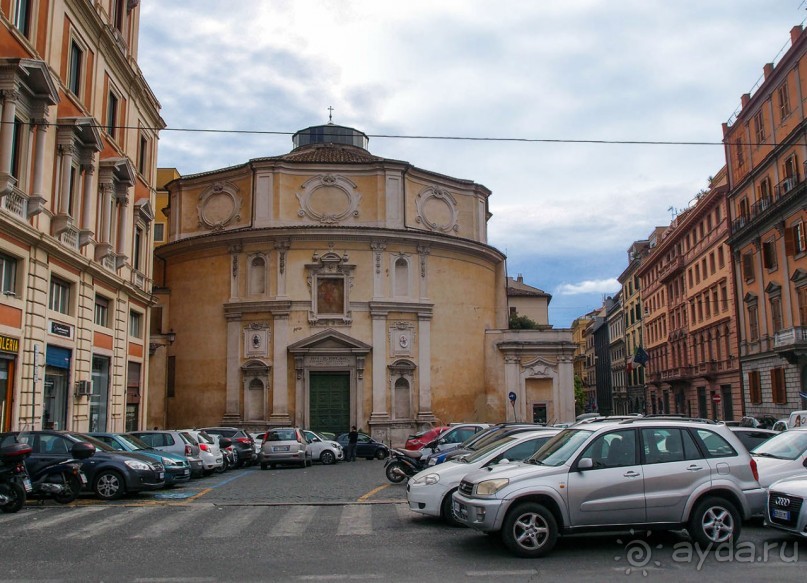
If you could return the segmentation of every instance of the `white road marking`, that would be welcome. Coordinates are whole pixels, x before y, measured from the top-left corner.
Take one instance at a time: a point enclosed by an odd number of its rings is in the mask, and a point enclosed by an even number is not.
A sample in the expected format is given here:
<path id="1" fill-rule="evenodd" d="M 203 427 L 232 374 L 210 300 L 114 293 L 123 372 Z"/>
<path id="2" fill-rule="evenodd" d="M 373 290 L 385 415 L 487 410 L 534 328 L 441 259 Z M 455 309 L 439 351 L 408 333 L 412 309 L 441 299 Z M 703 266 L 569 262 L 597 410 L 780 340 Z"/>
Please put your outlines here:
<path id="1" fill-rule="evenodd" d="M 135 539 L 152 538 L 158 538 L 176 531 L 195 518 L 212 510 L 213 506 L 190 506 L 177 512 L 172 512 L 158 521 L 150 523 L 140 532 L 130 537 Z"/>
<path id="2" fill-rule="evenodd" d="M 279 521 L 276 528 L 271 529 L 267 536 L 274 537 L 279 537 L 300 536 L 305 534 L 319 507 L 311 506 L 296 506 L 290 508 Z"/>
<path id="3" fill-rule="evenodd" d="M 363 535 L 372 534 L 372 509 L 370 505 L 347 505 L 343 507 L 336 536 L 356 535 Z"/>
<path id="4" fill-rule="evenodd" d="M 263 517 L 267 510 L 266 507 L 219 507 L 216 512 L 221 518 L 219 522 L 213 527 L 202 535 L 205 538 L 225 538 L 240 534 L 254 522 Z"/>
<path id="5" fill-rule="evenodd" d="M 76 539 L 88 539 L 116 528 L 136 519 L 155 511 L 158 507 L 139 507 L 137 508 L 127 509 L 119 514 L 107 518 L 101 522 L 96 522 L 90 525 L 64 535 L 65 538 Z"/>
<path id="6" fill-rule="evenodd" d="M 528 570 L 510 570 L 488 571 L 470 571 L 466 572 L 466 576 L 471 577 L 489 577 L 506 576 L 523 577 L 537 575 L 539 571 L 530 569 Z"/>
<path id="7" fill-rule="evenodd" d="M 106 510 L 106 507 L 100 506 L 94 506 L 92 507 L 83 507 L 69 510 L 65 510 L 54 515 L 52 514 L 45 518 L 36 518 L 26 526 L 26 530 L 38 530 L 48 528 L 54 525 L 74 520 L 78 520 L 90 514 Z"/>

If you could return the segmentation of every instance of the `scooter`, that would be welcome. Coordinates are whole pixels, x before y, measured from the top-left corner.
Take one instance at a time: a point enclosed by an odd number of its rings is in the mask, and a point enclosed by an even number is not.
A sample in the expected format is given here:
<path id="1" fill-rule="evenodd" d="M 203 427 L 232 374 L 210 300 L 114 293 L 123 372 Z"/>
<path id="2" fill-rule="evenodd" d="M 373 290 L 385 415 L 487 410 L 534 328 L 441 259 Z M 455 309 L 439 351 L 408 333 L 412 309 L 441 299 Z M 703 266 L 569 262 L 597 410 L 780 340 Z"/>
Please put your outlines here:
<path id="1" fill-rule="evenodd" d="M 29 497 L 40 499 L 51 498 L 58 503 L 65 504 L 72 502 L 77 498 L 82 488 L 87 485 L 87 479 L 81 468 L 81 461 L 90 457 L 96 452 L 94 445 L 84 442 L 74 443 L 71 449 L 72 458 L 55 462 L 37 469 L 34 473 L 29 475 L 32 487 Z"/>
<path id="2" fill-rule="evenodd" d="M 32 491 L 32 485 L 26 471 L 24 460 L 32 451 L 31 445 L 23 443 L 15 443 L 0 449 L 0 511 L 7 513 L 14 513 L 18 511 L 24 506 L 26 499 L 26 493 Z"/>
<path id="3" fill-rule="evenodd" d="M 399 483 L 427 467 L 426 459 L 429 453 L 422 450 L 416 451 L 391 448 L 390 454 L 385 463 L 385 473 L 388 480 L 393 483 Z"/>

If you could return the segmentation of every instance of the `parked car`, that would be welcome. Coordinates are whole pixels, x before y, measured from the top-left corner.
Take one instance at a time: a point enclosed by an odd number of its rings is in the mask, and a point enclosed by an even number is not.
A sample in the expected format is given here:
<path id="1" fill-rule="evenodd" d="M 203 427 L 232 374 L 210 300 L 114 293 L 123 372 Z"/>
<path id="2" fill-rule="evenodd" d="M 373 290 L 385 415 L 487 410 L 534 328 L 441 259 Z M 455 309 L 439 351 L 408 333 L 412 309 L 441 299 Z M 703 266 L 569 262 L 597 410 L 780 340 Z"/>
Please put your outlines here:
<path id="1" fill-rule="evenodd" d="M 212 434 L 206 434 L 218 445 L 220 450 L 221 450 L 224 463 L 224 471 L 234 468 L 237 462 L 237 455 L 230 439 L 214 433 Z"/>
<path id="2" fill-rule="evenodd" d="M 186 429 L 180 431 L 187 433 L 193 437 L 199 446 L 200 450 L 200 458 L 202 459 L 203 471 L 203 475 L 210 475 L 215 472 L 221 473 L 225 470 L 225 466 L 222 452 L 214 439 L 204 431 L 192 429 Z"/>
<path id="3" fill-rule="evenodd" d="M 129 432 L 128 434 L 139 438 L 151 447 L 158 450 L 169 452 L 185 456 L 188 460 L 191 468 L 191 477 L 201 477 L 203 474 L 203 464 L 200 455 L 200 449 L 198 444 L 194 438 L 185 432 L 174 430 L 148 430 Z"/>
<path id="4" fill-rule="evenodd" d="M 140 439 L 132 435 L 117 433 L 93 432 L 87 434 L 104 443 L 116 450 L 136 453 L 146 455 L 162 464 L 165 469 L 165 486 L 169 487 L 189 481 L 191 476 L 190 464 L 185 456 L 168 452 L 156 450 Z"/>
<path id="5" fill-rule="evenodd" d="M 425 445 L 434 451 L 446 451 L 455 448 L 460 444 L 481 431 L 491 426 L 486 423 L 461 423 L 457 424 L 452 424 L 449 429 L 439 435 L 433 442 Z"/>
<path id="6" fill-rule="evenodd" d="M 506 436 L 529 431 L 534 431 L 545 427 L 537 424 L 517 423 L 503 423 L 491 426 L 475 434 L 462 443 L 453 448 L 448 449 L 434 453 L 428 456 L 427 461 L 427 465 L 432 466 L 437 465 L 446 461 L 472 453 Z"/>
<path id="7" fill-rule="evenodd" d="M 374 439 L 366 434 L 359 432 L 356 450 L 356 457 L 365 457 L 368 461 L 374 459 L 383 460 L 389 456 L 389 448 L 381 442 Z M 344 433 L 337 436 L 335 440 L 341 445 L 343 449 L 346 449 L 348 444 L 348 433 Z"/>
<path id="8" fill-rule="evenodd" d="M 420 450 L 427 444 L 435 440 L 442 433 L 448 430 L 449 426 L 438 426 L 424 430 L 409 436 L 405 443 L 404 448 L 410 450 Z"/>
<path id="9" fill-rule="evenodd" d="M 344 459 L 344 454 L 342 446 L 338 442 L 326 438 L 316 432 L 309 430 L 304 430 L 303 433 L 309 444 L 309 448 L 311 452 L 312 460 L 320 462 L 325 465 L 333 464 Z"/>
<path id="10" fill-rule="evenodd" d="M 206 427 L 200 429 L 210 434 L 217 434 L 231 439 L 234 450 L 237 453 L 238 457 L 235 467 L 250 466 L 256 463 L 258 456 L 255 451 L 254 446 L 254 441 L 251 435 L 245 430 L 233 427 Z"/>
<path id="11" fill-rule="evenodd" d="M 86 489 L 94 493 L 98 498 L 110 500 L 120 498 L 125 494 L 160 489 L 165 486 L 165 470 L 163 465 L 149 456 L 133 452 L 124 452 L 115 450 L 103 442 L 84 434 L 52 430 L 38 430 L 22 432 L 17 431 L 0 434 L 0 447 L 16 443 L 26 443 L 32 447 L 32 454 L 24 461 L 30 473 L 35 473 L 42 466 L 72 458 L 71 449 L 75 443 L 88 442 L 95 446 L 96 450 L 94 455 L 82 461 L 81 468 L 87 479 Z"/>
<path id="12" fill-rule="evenodd" d="M 746 449 L 750 451 L 756 447 L 779 433 L 778 431 L 758 428 L 739 427 L 729 426 L 730 430 L 737 436 L 746 448 Z"/>
<path id="13" fill-rule="evenodd" d="M 452 512 L 452 495 L 458 487 L 463 477 L 474 470 L 499 464 L 520 461 L 530 457 L 553 436 L 559 433 L 561 429 L 542 429 L 501 437 L 488 445 L 461 458 L 451 460 L 436 467 L 431 467 L 421 471 L 408 480 L 406 490 L 408 503 L 411 510 L 420 513 L 437 517 L 452 525 L 459 525 Z"/>
<path id="14" fill-rule="evenodd" d="M 769 487 L 766 520 L 766 525 L 803 538 L 807 537 L 807 504 L 803 504 L 807 496 L 807 474 L 795 476 L 775 482 Z"/>
<path id="15" fill-rule="evenodd" d="M 253 448 L 256 454 L 259 455 L 264 435 L 265 435 L 265 431 L 263 432 L 250 432 L 249 434 L 253 441 Z"/>
<path id="16" fill-rule="evenodd" d="M 625 421 L 582 424 L 563 430 L 524 463 L 490 467 L 467 474 L 453 496 L 455 517 L 465 525 L 487 533 L 499 533 L 506 547 L 517 556 L 542 557 L 553 548 L 560 534 L 610 529 L 686 528 L 692 538 L 703 547 L 736 541 L 740 537 L 741 521 L 765 510 L 766 492 L 759 484 L 755 461 L 728 427 L 713 422 L 639 417 Z"/>
<path id="17" fill-rule="evenodd" d="M 787 418 L 783 418 L 776 421 L 772 428 L 775 431 L 779 432 L 786 431 L 789 425 L 789 421 Z"/>
<path id="18" fill-rule="evenodd" d="M 312 465 L 312 458 L 308 443 L 301 429 L 297 428 L 275 428 L 269 430 L 265 433 L 259 458 L 260 467 L 263 471 L 269 467 L 274 468 L 279 464 L 292 464 L 304 467 Z"/>
<path id="19" fill-rule="evenodd" d="M 807 427 L 793 427 L 772 437 L 752 450 L 751 453 L 757 463 L 759 474 L 759 480 L 763 487 L 768 487 L 775 482 L 781 479 L 797 475 L 804 475 L 807 470 Z"/>

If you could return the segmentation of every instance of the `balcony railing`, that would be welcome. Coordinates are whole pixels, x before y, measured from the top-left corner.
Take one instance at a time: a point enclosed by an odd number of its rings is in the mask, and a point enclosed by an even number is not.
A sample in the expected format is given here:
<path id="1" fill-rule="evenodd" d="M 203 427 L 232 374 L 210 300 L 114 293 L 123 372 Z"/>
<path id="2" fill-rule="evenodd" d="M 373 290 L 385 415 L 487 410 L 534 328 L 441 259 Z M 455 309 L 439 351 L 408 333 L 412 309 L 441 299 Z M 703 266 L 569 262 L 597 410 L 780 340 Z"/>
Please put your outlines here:
<path id="1" fill-rule="evenodd" d="M 0 208 L 20 218 L 24 221 L 28 219 L 28 198 L 23 192 L 14 187 L 11 191 L 0 199 Z"/>
<path id="2" fill-rule="evenodd" d="M 732 234 L 736 233 L 750 225 L 754 219 L 768 213 L 778 202 L 804 190 L 804 181 L 802 177 L 797 174 L 787 178 L 776 184 L 772 195 L 767 195 L 752 205 L 750 211 L 747 215 L 742 215 L 733 220 L 731 224 L 731 230 Z"/>
<path id="3" fill-rule="evenodd" d="M 774 337 L 774 349 L 789 349 L 801 347 L 807 343 L 807 327 L 794 327 L 777 332 Z"/>
<path id="4" fill-rule="evenodd" d="M 677 256 L 669 262 L 662 266 L 659 271 L 659 280 L 663 281 L 677 272 L 683 268 L 684 261 L 682 256 Z"/>

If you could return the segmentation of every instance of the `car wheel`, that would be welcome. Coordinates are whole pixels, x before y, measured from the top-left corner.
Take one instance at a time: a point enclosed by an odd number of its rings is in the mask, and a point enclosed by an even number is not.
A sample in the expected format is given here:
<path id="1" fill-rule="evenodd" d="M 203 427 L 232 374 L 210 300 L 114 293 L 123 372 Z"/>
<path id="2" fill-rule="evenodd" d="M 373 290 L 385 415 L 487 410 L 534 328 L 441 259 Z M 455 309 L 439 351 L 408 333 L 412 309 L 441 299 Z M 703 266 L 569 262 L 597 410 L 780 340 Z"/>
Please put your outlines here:
<path id="1" fill-rule="evenodd" d="M 509 512 L 505 518 L 502 530 L 502 540 L 511 552 L 521 557 L 534 558 L 543 556 L 553 549 L 556 543 L 558 535 L 558 529 L 555 517 L 545 506 L 533 502 L 529 502 L 518 505 Z"/>
<path id="2" fill-rule="evenodd" d="M 22 509 L 25 503 L 26 497 L 25 489 L 19 484 L 15 482 L 9 482 L 4 484 L 0 484 L 0 491 L 11 500 L 4 505 L 0 506 L 0 510 L 4 513 L 15 513 Z"/>
<path id="3" fill-rule="evenodd" d="M 702 546 L 706 547 L 727 542 L 731 544 L 739 538 L 741 527 L 741 522 L 739 514 L 735 506 L 725 499 L 718 497 L 707 497 L 697 505 L 690 518 L 687 529 L 691 537 Z"/>
<path id="4" fill-rule="evenodd" d="M 214 469 L 207 469 L 203 470 L 203 476 L 207 477 L 208 476 L 212 475 L 214 471 Z"/>
<path id="5" fill-rule="evenodd" d="M 387 456 L 387 452 L 384 450 L 380 449 L 375 452 L 375 459 L 380 460 L 384 460 Z"/>
<path id="6" fill-rule="evenodd" d="M 457 527 L 464 526 L 461 522 L 457 520 L 453 511 L 453 505 L 452 494 L 457 490 L 455 489 L 448 492 L 445 496 L 441 505 L 441 517 L 446 524 L 453 527 Z"/>
<path id="7" fill-rule="evenodd" d="M 320 455 L 320 462 L 325 465 L 329 465 L 334 463 L 336 458 L 333 452 L 329 450 L 324 450 Z"/>
<path id="8" fill-rule="evenodd" d="M 268 468 L 268 464 L 264 463 L 262 463 L 260 464 L 261 470 L 266 470 Z"/>
<path id="9" fill-rule="evenodd" d="M 123 479 L 117 472 L 111 470 L 102 471 L 96 476 L 93 487 L 94 492 L 99 498 L 107 500 L 113 500 L 121 498 L 125 492 L 125 487 Z"/>

